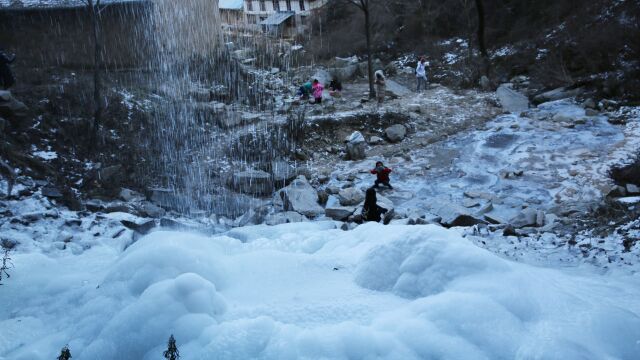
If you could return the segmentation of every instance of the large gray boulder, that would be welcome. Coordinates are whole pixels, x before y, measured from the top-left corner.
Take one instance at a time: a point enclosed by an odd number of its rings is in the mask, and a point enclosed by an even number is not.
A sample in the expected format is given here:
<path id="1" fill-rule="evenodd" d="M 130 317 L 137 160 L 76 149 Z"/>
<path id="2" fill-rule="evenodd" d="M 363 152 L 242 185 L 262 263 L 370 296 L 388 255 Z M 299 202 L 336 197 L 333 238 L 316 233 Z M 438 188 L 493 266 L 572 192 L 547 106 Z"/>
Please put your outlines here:
<path id="1" fill-rule="evenodd" d="M 311 186 L 305 177 L 301 175 L 294 180 L 290 185 L 280 190 L 277 195 L 279 196 L 282 201 L 283 205 L 285 211 L 294 211 L 311 218 L 318 216 L 324 213 L 324 209 L 317 202 L 318 198 L 316 190 Z"/>
<path id="2" fill-rule="evenodd" d="M 27 110 L 28 112 L 28 107 L 23 103 L 14 98 L 10 91 L 4 90 L 0 90 L 0 116 L 4 116 L 10 121 L 15 118 L 20 118 L 26 116 Z"/>
<path id="3" fill-rule="evenodd" d="M 354 187 L 343 189 L 339 191 L 338 198 L 341 205 L 345 206 L 349 206 L 356 205 L 364 201 L 365 195 L 363 191 Z"/>
<path id="4" fill-rule="evenodd" d="M 537 105 L 546 102 L 564 99 L 573 97 L 581 94 L 585 90 L 582 88 L 570 89 L 562 87 L 536 95 L 533 99 L 533 103 Z"/>
<path id="5" fill-rule="evenodd" d="M 390 96 L 392 98 L 398 98 L 410 95 L 414 93 L 411 90 L 404 86 L 392 80 L 387 79 L 385 83 L 386 83 L 386 90 L 387 94 L 386 95 Z"/>
<path id="6" fill-rule="evenodd" d="M 516 91 L 511 88 L 510 84 L 501 84 L 496 91 L 496 94 L 503 108 L 511 113 L 519 114 L 527 110 L 529 102 L 526 96 Z"/>
<path id="7" fill-rule="evenodd" d="M 350 217 L 355 211 L 357 207 L 345 206 L 333 206 L 325 208 L 325 215 L 330 218 L 337 221 L 344 221 Z"/>
<path id="8" fill-rule="evenodd" d="M 459 226 L 472 226 L 480 223 L 484 223 L 484 221 L 473 215 L 468 209 L 446 200 L 436 199 L 430 203 L 430 212 L 440 217 L 441 218 L 440 223 L 444 226 L 450 227 Z"/>
<path id="9" fill-rule="evenodd" d="M 390 142 L 396 143 L 402 141 L 405 137 L 407 132 L 405 126 L 404 126 L 400 124 L 397 124 L 392 126 L 385 129 L 385 134 L 387 138 Z"/>
<path id="10" fill-rule="evenodd" d="M 510 224 L 516 228 L 519 228 L 531 226 L 538 226 L 538 210 L 531 208 L 526 208 L 521 211 L 518 215 L 509 221 Z"/>
<path id="11" fill-rule="evenodd" d="M 342 67 L 338 67 L 332 68 L 330 72 L 332 77 L 339 79 L 341 81 L 347 81 L 351 80 L 355 78 L 360 74 L 359 70 L 359 66 L 356 64 L 350 64 Z"/>
<path id="12" fill-rule="evenodd" d="M 267 215 L 265 218 L 265 224 L 272 226 L 277 225 L 289 223 L 305 222 L 309 220 L 300 213 L 291 211 L 283 212 Z"/>
<path id="13" fill-rule="evenodd" d="M 125 178 L 125 174 L 124 169 L 122 165 L 118 164 L 118 165 L 109 166 L 98 170 L 97 177 L 97 181 L 101 184 L 103 188 L 110 189 L 115 189 L 121 185 Z"/>
<path id="14" fill-rule="evenodd" d="M 232 187 L 237 191 L 243 193 L 259 195 L 266 195 L 272 193 L 273 189 L 273 184 L 271 174 L 260 170 L 246 170 L 248 171 L 237 172 L 232 175 Z"/>
<path id="15" fill-rule="evenodd" d="M 261 169 L 271 174 L 273 181 L 275 186 L 282 187 L 284 186 L 294 179 L 295 179 L 298 174 L 296 168 L 287 162 L 282 160 L 276 160 L 269 163 Z"/>
<path id="16" fill-rule="evenodd" d="M 349 138 L 346 139 L 346 149 L 345 149 L 347 160 L 362 160 L 366 158 L 366 142 L 364 136 L 360 132 L 356 131 L 351 134 Z"/>

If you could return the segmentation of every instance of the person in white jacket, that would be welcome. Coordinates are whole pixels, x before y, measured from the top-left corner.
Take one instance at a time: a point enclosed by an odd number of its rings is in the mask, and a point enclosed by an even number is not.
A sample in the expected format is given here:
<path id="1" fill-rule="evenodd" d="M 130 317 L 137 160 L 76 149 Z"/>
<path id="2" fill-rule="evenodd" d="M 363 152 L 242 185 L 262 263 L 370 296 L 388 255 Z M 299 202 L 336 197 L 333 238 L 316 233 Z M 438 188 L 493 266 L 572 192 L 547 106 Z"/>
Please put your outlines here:
<path id="1" fill-rule="evenodd" d="M 422 90 L 426 90 L 427 81 L 426 68 L 426 62 L 424 57 L 421 57 L 419 61 L 416 69 L 417 87 L 417 92 L 420 92 Z"/>

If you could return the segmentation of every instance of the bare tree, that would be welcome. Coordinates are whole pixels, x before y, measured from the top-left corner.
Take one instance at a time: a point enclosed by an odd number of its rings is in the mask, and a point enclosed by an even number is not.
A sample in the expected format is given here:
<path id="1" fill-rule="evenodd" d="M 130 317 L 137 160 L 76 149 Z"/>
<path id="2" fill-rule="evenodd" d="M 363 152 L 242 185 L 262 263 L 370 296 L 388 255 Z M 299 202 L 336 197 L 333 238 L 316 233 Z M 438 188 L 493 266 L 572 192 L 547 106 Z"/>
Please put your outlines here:
<path id="1" fill-rule="evenodd" d="M 94 47 L 94 67 L 93 71 L 94 89 L 93 97 L 94 103 L 94 108 L 93 121 L 89 129 L 91 138 L 89 143 L 94 144 L 97 137 L 98 128 L 101 122 L 103 109 L 102 104 L 101 95 L 102 79 L 101 75 L 102 61 L 102 49 L 100 15 L 105 6 L 101 4 L 101 0 L 81 0 L 88 10 Z"/>
<path id="2" fill-rule="evenodd" d="M 487 51 L 486 47 L 485 36 L 485 19 L 484 0 L 475 0 L 476 7 L 478 18 L 478 22 L 477 35 L 478 45 L 482 56 L 484 68 L 483 70 L 485 75 L 489 76 L 490 66 L 490 58 Z"/>
<path id="3" fill-rule="evenodd" d="M 368 72 L 369 88 L 369 97 L 373 99 L 376 95 L 374 84 L 374 75 L 373 68 L 371 31 L 372 27 L 371 22 L 371 13 L 373 0 L 341 0 L 355 6 L 362 11 L 364 16 L 365 22 L 365 28 L 366 44 Z"/>

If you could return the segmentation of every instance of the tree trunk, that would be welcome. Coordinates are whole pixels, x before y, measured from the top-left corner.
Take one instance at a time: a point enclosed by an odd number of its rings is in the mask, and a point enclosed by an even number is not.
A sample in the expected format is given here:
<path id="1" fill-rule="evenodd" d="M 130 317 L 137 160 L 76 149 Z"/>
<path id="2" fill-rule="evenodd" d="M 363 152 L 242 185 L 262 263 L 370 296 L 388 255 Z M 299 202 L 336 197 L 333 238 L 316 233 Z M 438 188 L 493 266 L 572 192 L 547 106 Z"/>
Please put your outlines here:
<path id="1" fill-rule="evenodd" d="M 369 87 L 369 98 L 375 98 L 376 94 L 374 84 L 373 59 L 372 58 L 371 32 L 369 5 L 368 3 L 362 7 L 365 17 L 365 29 L 366 39 L 368 71 Z"/>
<path id="2" fill-rule="evenodd" d="M 92 125 L 90 128 L 91 133 L 90 137 L 94 140 L 92 145 L 95 146 L 95 140 L 97 140 L 98 129 L 101 122 L 102 113 L 101 88 L 101 66 L 102 68 L 101 59 L 101 53 L 102 45 L 100 39 L 100 30 L 98 9 L 99 3 L 95 3 L 92 1 L 89 2 L 89 9 L 91 20 L 94 45 L 94 71 L 93 75 L 94 85 L 94 92 L 93 96 L 94 104 L 94 117 Z"/>
<path id="3" fill-rule="evenodd" d="M 486 48 L 485 37 L 485 17 L 483 0 L 475 0 L 478 17 L 478 27 L 477 31 L 478 45 L 483 58 L 484 66 L 484 72 L 488 77 L 489 69 L 489 56 Z"/>

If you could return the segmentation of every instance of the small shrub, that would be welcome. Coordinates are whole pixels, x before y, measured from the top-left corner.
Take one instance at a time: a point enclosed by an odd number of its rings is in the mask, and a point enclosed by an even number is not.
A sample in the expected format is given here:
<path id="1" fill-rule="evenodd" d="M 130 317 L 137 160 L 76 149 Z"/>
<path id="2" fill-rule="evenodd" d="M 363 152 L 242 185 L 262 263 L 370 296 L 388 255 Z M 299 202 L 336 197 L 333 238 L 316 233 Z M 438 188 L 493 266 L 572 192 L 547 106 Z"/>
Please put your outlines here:
<path id="1" fill-rule="evenodd" d="M 0 285 L 2 285 L 2 281 L 3 277 L 8 278 L 10 277 L 10 275 L 7 270 L 13 267 L 12 261 L 11 263 L 10 251 L 12 251 L 8 248 L 2 248 L 3 252 L 2 260 L 0 264 Z"/>
<path id="2" fill-rule="evenodd" d="M 175 339 L 173 335 L 171 335 L 168 341 L 168 346 L 167 350 L 163 352 L 164 359 L 165 358 L 169 360 L 176 360 L 180 358 L 179 351 L 176 345 L 176 343 Z"/>
<path id="3" fill-rule="evenodd" d="M 58 360 L 68 360 L 72 358 L 72 356 L 68 347 L 68 345 L 65 345 L 61 350 L 61 352 L 57 359 Z"/>

